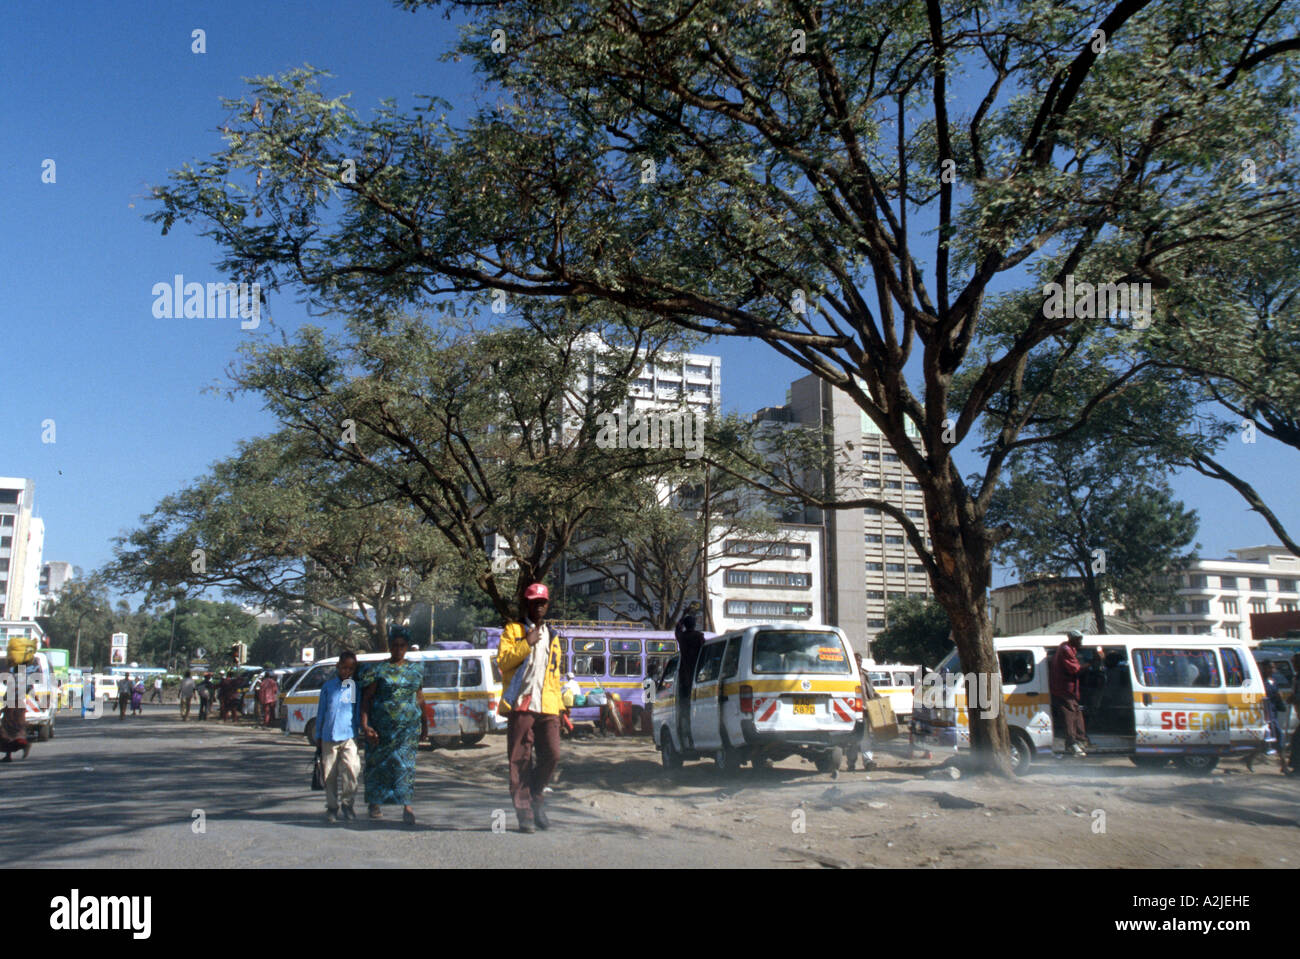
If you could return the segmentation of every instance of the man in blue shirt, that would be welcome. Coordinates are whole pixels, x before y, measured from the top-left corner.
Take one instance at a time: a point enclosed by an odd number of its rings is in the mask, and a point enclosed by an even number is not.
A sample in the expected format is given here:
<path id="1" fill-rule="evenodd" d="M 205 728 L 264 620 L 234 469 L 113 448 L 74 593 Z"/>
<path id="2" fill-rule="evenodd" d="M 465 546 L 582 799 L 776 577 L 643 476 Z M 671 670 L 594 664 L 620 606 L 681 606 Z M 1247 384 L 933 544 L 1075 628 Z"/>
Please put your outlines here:
<path id="1" fill-rule="evenodd" d="M 326 820 L 331 823 L 337 822 L 340 814 L 346 819 L 355 819 L 353 803 L 361 765 L 355 739 L 360 733 L 360 698 L 358 686 L 353 677 L 357 664 L 356 654 L 346 650 L 340 655 L 336 675 L 325 682 L 320 691 L 316 723 L 316 731 L 320 744 L 327 811 Z"/>

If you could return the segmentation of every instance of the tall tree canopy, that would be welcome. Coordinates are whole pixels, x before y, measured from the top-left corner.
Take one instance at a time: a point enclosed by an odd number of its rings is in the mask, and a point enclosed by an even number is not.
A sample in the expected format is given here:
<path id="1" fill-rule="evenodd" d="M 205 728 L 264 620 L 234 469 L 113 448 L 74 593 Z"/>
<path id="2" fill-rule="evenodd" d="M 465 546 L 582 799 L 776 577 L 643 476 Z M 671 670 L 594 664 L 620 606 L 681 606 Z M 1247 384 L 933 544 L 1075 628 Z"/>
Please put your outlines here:
<path id="1" fill-rule="evenodd" d="M 1009 453 L 1056 435 L 1039 429 L 1034 410 L 1056 379 L 1022 384 L 1030 357 L 1068 356 L 1105 308 L 1059 309 L 1043 285 L 1140 283 L 1157 292 L 1195 284 L 1210 308 L 1223 297 L 1196 272 L 1201 259 L 1296 216 L 1294 125 L 1298 10 L 1296 0 L 1112 0 L 1071 4 L 861 0 L 809 4 L 798 0 L 573 3 L 557 0 L 483 5 L 474 1 L 449 5 L 473 16 L 456 53 L 471 58 L 500 98 L 454 129 L 437 100 L 405 116 L 390 102 L 367 120 L 324 92 L 314 70 L 255 80 L 248 98 L 230 102 L 224 148 L 157 191 L 156 222 L 194 221 L 223 247 L 222 268 L 271 288 L 293 282 L 317 305 L 369 310 L 377 303 L 422 303 L 446 291 L 465 301 L 497 292 L 518 312 L 520 300 L 578 297 L 661 317 L 703 335 L 755 337 L 850 395 L 893 445 L 924 491 L 931 546 L 913 521 L 897 516 L 950 618 L 964 669 L 997 677 L 986 598 L 996 537 L 985 516 Z M 965 479 L 953 456 L 997 396 L 1004 398 L 998 430 L 974 482 Z M 1005 345 L 978 352 L 991 293 L 1027 287 Z M 998 771 L 1010 773 L 1006 719 L 971 713 L 971 744 Z M 1103 399 L 1138 372 L 1141 357 L 1117 350 L 1093 399 Z M 1243 157 L 1268 176 L 1241 184 Z M 837 506 L 888 506 L 867 495 Z"/>

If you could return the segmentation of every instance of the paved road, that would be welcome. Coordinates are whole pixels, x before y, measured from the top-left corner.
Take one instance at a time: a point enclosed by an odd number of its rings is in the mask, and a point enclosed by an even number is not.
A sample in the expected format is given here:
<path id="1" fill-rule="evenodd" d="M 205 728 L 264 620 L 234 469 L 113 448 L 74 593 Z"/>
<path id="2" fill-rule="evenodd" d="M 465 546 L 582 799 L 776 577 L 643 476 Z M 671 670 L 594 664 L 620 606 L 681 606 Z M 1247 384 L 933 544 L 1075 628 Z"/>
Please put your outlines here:
<path id="1" fill-rule="evenodd" d="M 516 834 L 501 761 L 498 782 L 456 781 L 428 748 L 421 749 L 415 804 L 422 821 L 412 828 L 400 823 L 400 808 L 390 807 L 385 821 L 329 825 L 323 821 L 323 795 L 309 791 L 312 752 L 303 739 L 253 727 L 176 721 L 174 706 L 146 706 L 143 718 L 82 720 L 70 711 L 59 714 L 55 739 L 35 745 L 29 758 L 0 766 L 0 845 L 9 864 L 26 859 L 44 866 L 109 867 L 284 867 L 345 865 L 354 867 L 636 865 L 664 867 L 764 865 L 729 841 L 702 842 L 700 835 L 685 832 L 647 844 L 638 826 L 607 821 L 565 798 L 561 785 L 550 806 L 555 829 L 531 835 Z M 502 808 L 508 832 L 493 832 L 493 812 Z M 505 749 L 501 737 L 492 737 L 474 751 Z M 195 832 L 195 810 L 203 810 L 205 830 Z"/>

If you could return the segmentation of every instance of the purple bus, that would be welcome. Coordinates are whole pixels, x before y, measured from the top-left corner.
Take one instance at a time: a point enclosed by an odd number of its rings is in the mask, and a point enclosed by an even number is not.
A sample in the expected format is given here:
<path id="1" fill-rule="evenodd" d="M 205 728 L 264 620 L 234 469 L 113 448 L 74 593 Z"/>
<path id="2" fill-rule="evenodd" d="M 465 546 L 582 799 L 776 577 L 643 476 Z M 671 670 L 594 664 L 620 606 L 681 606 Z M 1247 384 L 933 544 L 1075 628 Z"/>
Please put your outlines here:
<path id="1" fill-rule="evenodd" d="M 584 621 L 547 621 L 560 641 L 564 676 L 572 672 L 584 695 L 590 690 L 598 687 L 617 694 L 623 702 L 644 707 L 643 682 L 648 675 L 661 673 L 666 664 L 677 655 L 678 647 L 674 632 L 648 629 L 637 623 Z M 479 627 L 474 643 L 481 648 L 495 649 L 499 647 L 502 627 Z M 570 716 L 573 721 L 599 723 L 601 710 L 597 705 L 571 708 Z"/>

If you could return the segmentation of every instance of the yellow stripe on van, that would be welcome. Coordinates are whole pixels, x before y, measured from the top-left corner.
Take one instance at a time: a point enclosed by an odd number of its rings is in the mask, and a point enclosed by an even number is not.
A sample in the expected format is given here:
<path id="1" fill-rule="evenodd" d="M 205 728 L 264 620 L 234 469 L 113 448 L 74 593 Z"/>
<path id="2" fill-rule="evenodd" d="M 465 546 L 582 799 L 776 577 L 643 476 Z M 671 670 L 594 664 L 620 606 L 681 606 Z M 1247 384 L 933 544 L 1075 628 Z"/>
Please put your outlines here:
<path id="1" fill-rule="evenodd" d="M 788 692 L 793 693 L 811 693 L 816 692 L 854 695 L 857 691 L 857 685 L 845 680 L 811 680 L 809 689 L 802 688 L 801 680 L 750 680 L 743 683 L 751 688 L 756 693 Z M 742 683 L 733 681 L 724 684 L 723 693 L 727 695 L 738 695 Z"/>

